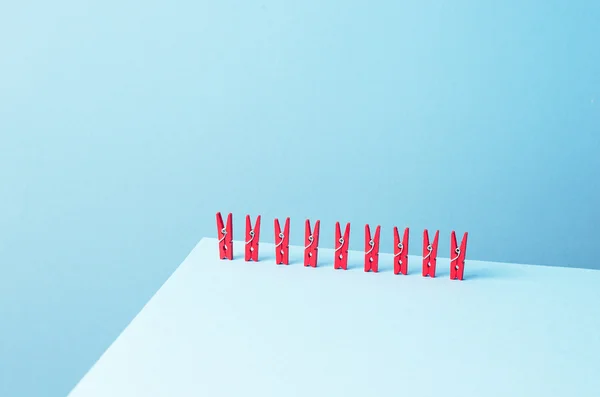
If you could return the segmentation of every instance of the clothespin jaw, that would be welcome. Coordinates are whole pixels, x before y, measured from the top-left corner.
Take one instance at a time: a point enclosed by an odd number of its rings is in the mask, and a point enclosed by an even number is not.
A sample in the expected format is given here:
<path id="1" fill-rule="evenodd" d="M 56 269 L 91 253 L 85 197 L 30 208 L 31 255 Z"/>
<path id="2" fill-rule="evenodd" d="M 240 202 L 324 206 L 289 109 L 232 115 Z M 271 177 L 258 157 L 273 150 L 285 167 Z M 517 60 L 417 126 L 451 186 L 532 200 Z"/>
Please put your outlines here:
<path id="1" fill-rule="evenodd" d="M 261 216 L 259 214 L 257 217 L 254 228 L 252 228 L 250 216 L 248 214 L 246 217 L 246 226 L 245 249 L 245 261 L 258 261 L 258 260 L 260 229 Z"/>
<path id="2" fill-rule="evenodd" d="M 218 241 L 219 253 L 220 259 L 226 259 L 233 260 L 233 234 L 232 217 L 232 213 L 229 213 L 227 217 L 227 222 L 228 223 L 224 224 L 221 213 L 217 211 L 216 218 L 218 234 Z"/>
<path id="3" fill-rule="evenodd" d="M 371 236 L 370 227 L 367 223 L 365 226 L 365 247 L 364 270 L 366 272 L 372 271 L 378 273 L 379 246 L 380 238 L 380 226 L 377 226 L 373 239 Z"/>
<path id="4" fill-rule="evenodd" d="M 408 271 L 408 263 L 409 241 L 409 228 L 405 228 L 402 240 L 400 240 L 399 232 L 397 227 L 394 227 L 394 274 L 400 274 L 407 275 Z"/>
<path id="5" fill-rule="evenodd" d="M 283 232 L 281 229 L 280 224 L 278 219 L 274 219 L 275 235 L 275 241 L 276 243 L 275 248 L 276 260 L 276 264 L 282 264 L 289 265 L 289 240 L 290 222 L 290 218 L 288 217 L 285 222 Z"/>
<path id="6" fill-rule="evenodd" d="M 348 252 L 350 232 L 350 223 L 347 223 L 343 236 L 341 233 L 340 223 L 336 221 L 335 232 L 335 241 L 334 245 L 335 249 L 334 265 L 334 269 L 340 269 L 347 270 Z"/>
<path id="7" fill-rule="evenodd" d="M 307 219 L 305 223 L 305 239 L 304 262 L 304 267 L 309 266 L 315 268 L 317 267 L 318 248 L 319 238 L 320 220 L 317 220 L 314 226 L 314 228 L 311 233 L 310 221 Z"/>
<path id="8" fill-rule="evenodd" d="M 424 230 L 423 245 L 423 266 L 422 273 L 423 277 L 430 276 L 428 277 L 435 278 L 437 254 L 439 235 L 439 229 L 435 234 L 434 238 L 433 243 L 430 244 L 428 231 L 427 229 Z"/>
<path id="9" fill-rule="evenodd" d="M 464 274 L 464 268 L 466 252 L 468 234 L 469 233 L 465 232 L 459 248 L 457 242 L 455 230 L 451 232 L 450 273 L 450 278 L 454 280 L 454 279 L 463 280 Z"/>

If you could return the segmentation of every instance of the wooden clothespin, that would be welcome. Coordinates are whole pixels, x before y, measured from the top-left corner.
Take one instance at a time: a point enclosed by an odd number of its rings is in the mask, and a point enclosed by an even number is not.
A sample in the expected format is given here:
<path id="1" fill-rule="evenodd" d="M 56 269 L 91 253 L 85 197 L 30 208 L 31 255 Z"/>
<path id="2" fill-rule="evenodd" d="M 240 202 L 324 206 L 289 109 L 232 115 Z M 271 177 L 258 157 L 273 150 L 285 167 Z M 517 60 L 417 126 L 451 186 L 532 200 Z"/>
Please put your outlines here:
<path id="1" fill-rule="evenodd" d="M 454 279 L 463 280 L 467 241 L 468 234 L 466 231 L 464 234 L 459 248 L 457 241 L 455 230 L 451 232 L 450 273 L 450 278 L 454 280 Z"/>
<path id="2" fill-rule="evenodd" d="M 310 221 L 307 219 L 305 223 L 305 239 L 304 262 L 305 267 L 309 266 L 315 268 L 317 267 L 318 249 L 319 238 L 320 220 L 316 221 L 313 231 L 311 233 Z"/>
<path id="3" fill-rule="evenodd" d="M 371 236 L 370 227 L 367 223 L 365 226 L 365 247 L 364 270 L 366 272 L 372 271 L 378 273 L 379 246 L 380 236 L 380 226 L 377 226 L 373 239 Z"/>
<path id="4" fill-rule="evenodd" d="M 432 244 L 430 244 L 429 239 L 428 231 L 427 229 L 424 230 L 423 247 L 423 266 L 422 273 L 423 277 L 430 276 L 428 277 L 435 278 L 438 243 L 439 235 L 439 229 L 435 234 L 434 239 Z"/>
<path id="5" fill-rule="evenodd" d="M 290 221 L 290 217 L 286 218 L 286 219 L 283 231 L 281 229 L 280 224 L 278 219 L 274 220 L 276 247 L 275 245 L 276 260 L 276 264 L 282 264 L 289 265 L 289 241 Z"/>
<path id="6" fill-rule="evenodd" d="M 216 217 L 217 226 L 218 232 L 218 237 L 219 251 L 220 259 L 226 259 L 233 260 L 233 234 L 232 217 L 232 213 L 229 213 L 227 217 L 227 222 L 225 226 L 220 212 L 217 212 Z"/>
<path id="7" fill-rule="evenodd" d="M 254 228 L 252 228 L 251 222 L 250 215 L 246 215 L 246 228 L 245 251 L 245 261 L 258 261 L 259 247 L 260 227 L 261 217 L 259 214 L 256 220 Z"/>
<path id="8" fill-rule="evenodd" d="M 349 241 L 350 233 L 350 223 L 347 223 L 345 229 L 343 237 L 341 233 L 340 223 L 336 221 L 335 232 L 335 246 L 334 269 L 340 269 L 347 270 L 348 254 Z"/>
<path id="9" fill-rule="evenodd" d="M 397 227 L 394 227 L 394 274 L 400 274 L 407 275 L 408 271 L 408 263 L 409 241 L 409 228 L 405 228 L 402 241 L 400 239 L 399 232 Z"/>

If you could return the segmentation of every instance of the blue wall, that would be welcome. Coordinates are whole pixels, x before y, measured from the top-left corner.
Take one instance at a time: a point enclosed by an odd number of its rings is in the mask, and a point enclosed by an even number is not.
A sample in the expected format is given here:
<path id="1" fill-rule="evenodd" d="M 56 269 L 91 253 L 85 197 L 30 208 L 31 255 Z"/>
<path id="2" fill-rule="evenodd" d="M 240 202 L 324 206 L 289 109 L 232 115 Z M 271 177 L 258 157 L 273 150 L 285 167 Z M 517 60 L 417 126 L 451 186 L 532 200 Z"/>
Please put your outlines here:
<path id="1" fill-rule="evenodd" d="M 413 228 L 411 253 L 418 254 L 422 228 L 442 229 L 441 256 L 447 256 L 449 231 L 470 231 L 468 258 L 597 268 L 600 185 L 596 182 L 600 163 L 600 2 L 594 1 L 479 1 L 352 2 L 348 1 L 267 1 L 162 2 L 74 1 L 3 3 L 0 7 L 0 343 L 0 396 L 65 395 L 154 293 L 202 236 L 215 236 L 214 214 L 217 210 L 235 213 L 237 237 L 241 238 L 245 213 L 265 216 L 264 241 L 272 241 L 272 217 L 292 217 L 292 244 L 301 244 L 304 217 L 322 220 L 324 246 L 332 247 L 334 221 L 353 222 L 351 249 L 361 249 L 364 222 L 383 225 L 383 250 L 390 253 L 393 225 Z"/>

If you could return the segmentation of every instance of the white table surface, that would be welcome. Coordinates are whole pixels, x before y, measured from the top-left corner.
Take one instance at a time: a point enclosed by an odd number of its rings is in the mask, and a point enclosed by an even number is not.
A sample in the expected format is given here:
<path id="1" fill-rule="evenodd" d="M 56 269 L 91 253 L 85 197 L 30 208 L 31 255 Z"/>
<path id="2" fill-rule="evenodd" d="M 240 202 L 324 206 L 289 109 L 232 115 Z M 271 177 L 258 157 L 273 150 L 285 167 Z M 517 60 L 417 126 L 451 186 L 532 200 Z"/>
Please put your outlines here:
<path id="1" fill-rule="evenodd" d="M 438 258 L 438 278 L 422 278 L 419 257 L 409 257 L 409 276 L 392 274 L 392 254 L 380 254 L 381 273 L 363 273 L 363 252 L 350 251 L 350 270 L 333 270 L 333 249 L 319 249 L 319 268 L 305 268 L 302 264 L 303 247 L 291 247 L 290 266 L 274 265 L 274 245 L 261 242 L 259 263 L 243 261 L 243 242 L 234 242 L 234 261 L 218 260 L 217 239 L 204 238 L 72 391 L 70 397 L 233 396 L 380 396 L 541 397 L 560 396 L 571 397 L 600 396 L 600 271 L 471 261 L 467 259 L 464 282 L 449 280 L 448 259 Z"/>

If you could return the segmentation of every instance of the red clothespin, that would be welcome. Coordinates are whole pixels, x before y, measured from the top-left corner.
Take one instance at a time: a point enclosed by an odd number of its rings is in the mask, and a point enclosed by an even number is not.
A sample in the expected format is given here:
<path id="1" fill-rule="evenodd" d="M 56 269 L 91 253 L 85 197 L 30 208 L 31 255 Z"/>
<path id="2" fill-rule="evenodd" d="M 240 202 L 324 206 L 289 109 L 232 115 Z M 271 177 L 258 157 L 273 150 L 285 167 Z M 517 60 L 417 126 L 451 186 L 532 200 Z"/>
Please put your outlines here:
<path id="1" fill-rule="evenodd" d="M 246 217 L 246 228 L 245 251 L 245 261 L 258 261 L 259 244 L 260 228 L 261 217 L 259 214 L 256 220 L 254 228 L 252 228 L 250 216 L 248 214 Z"/>
<path id="2" fill-rule="evenodd" d="M 365 247 L 364 270 L 366 272 L 372 271 L 374 272 L 378 272 L 379 241 L 380 239 L 380 226 L 377 226 L 373 238 L 371 238 L 370 228 L 367 223 L 365 226 Z"/>
<path id="3" fill-rule="evenodd" d="M 408 262 L 409 240 L 409 228 L 405 228 L 403 238 L 404 239 L 400 240 L 399 232 L 397 227 L 394 227 L 394 274 L 402 273 L 403 275 L 407 275 L 408 271 Z"/>
<path id="4" fill-rule="evenodd" d="M 283 233 L 282 231 L 278 219 L 274 220 L 276 247 L 275 245 L 276 255 L 276 264 L 282 264 L 289 265 L 289 239 L 290 221 L 290 217 L 286 218 Z"/>
<path id="5" fill-rule="evenodd" d="M 429 239 L 428 231 L 427 229 L 424 230 L 423 247 L 423 266 L 422 273 L 423 277 L 429 276 L 433 279 L 435 277 L 437 254 L 439 234 L 439 229 L 435 234 L 434 239 L 432 244 L 430 244 Z"/>
<path id="6" fill-rule="evenodd" d="M 227 222 L 225 226 L 220 212 L 217 212 L 216 217 L 218 233 L 218 237 L 219 251 L 220 259 L 226 259 L 233 260 L 233 234 L 232 217 L 232 213 L 229 213 L 227 217 Z"/>
<path id="7" fill-rule="evenodd" d="M 463 280 L 464 272 L 464 268 L 468 233 L 465 232 L 459 248 L 457 242 L 455 230 L 451 232 L 450 273 L 450 278 L 453 279 Z"/>
<path id="8" fill-rule="evenodd" d="M 305 239 L 304 262 L 304 266 L 310 266 L 314 268 L 317 267 L 318 248 L 319 238 L 320 220 L 317 220 L 314 226 L 314 229 L 311 234 L 310 221 L 307 219 L 305 223 Z"/>
<path id="9" fill-rule="evenodd" d="M 341 233 L 340 223 L 336 221 L 335 238 L 335 246 L 334 269 L 340 269 L 347 270 L 348 250 L 349 245 L 350 223 L 346 225 L 343 237 Z"/>

